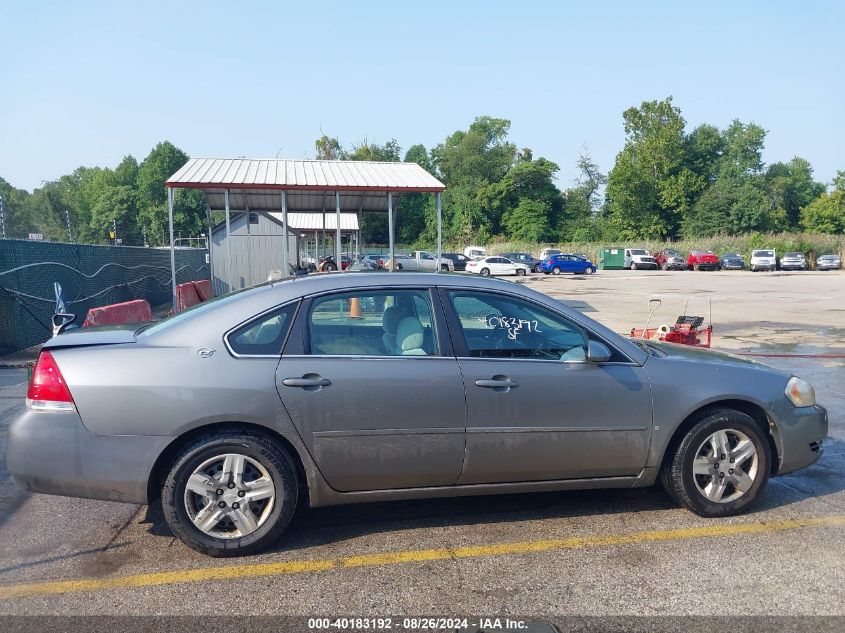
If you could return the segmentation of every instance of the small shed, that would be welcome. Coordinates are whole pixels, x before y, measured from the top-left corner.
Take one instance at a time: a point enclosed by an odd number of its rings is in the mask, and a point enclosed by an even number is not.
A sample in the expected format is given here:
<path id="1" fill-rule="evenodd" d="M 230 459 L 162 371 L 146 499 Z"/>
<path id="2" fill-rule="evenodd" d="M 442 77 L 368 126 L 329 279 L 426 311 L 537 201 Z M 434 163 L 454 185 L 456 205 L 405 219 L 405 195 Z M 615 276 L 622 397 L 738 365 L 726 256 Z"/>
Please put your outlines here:
<path id="1" fill-rule="evenodd" d="M 283 241 L 286 232 L 283 223 L 268 213 L 254 211 L 246 213 L 239 212 L 231 216 L 228 235 L 224 221 L 211 229 L 210 257 L 215 264 L 212 271 L 212 283 L 215 295 L 223 294 L 232 290 L 266 282 L 271 270 L 285 270 Z M 289 264 L 296 266 L 299 249 L 299 236 L 295 231 L 287 230 L 288 246 L 287 250 Z"/>

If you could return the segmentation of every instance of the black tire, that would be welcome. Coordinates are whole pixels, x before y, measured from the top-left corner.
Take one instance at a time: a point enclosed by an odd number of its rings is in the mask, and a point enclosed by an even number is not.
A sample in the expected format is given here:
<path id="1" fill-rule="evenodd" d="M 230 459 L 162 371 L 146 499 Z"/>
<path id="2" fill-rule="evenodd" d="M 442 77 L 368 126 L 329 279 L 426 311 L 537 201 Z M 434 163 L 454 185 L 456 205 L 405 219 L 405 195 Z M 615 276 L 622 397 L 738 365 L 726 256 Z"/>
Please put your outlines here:
<path id="1" fill-rule="evenodd" d="M 441 267 L 441 272 L 449 272 L 449 266 L 446 264 L 442 264 Z"/>
<path id="2" fill-rule="evenodd" d="M 592 267 L 587 267 L 583 272 L 583 274 L 587 275 L 591 275 L 595 272 L 594 271 Z"/>
<path id="3" fill-rule="evenodd" d="M 731 409 L 714 409 L 705 412 L 676 445 L 670 446 L 661 469 L 660 477 L 663 487 L 676 503 L 703 517 L 722 517 L 736 515 L 745 510 L 757 500 L 769 477 L 772 457 L 770 445 L 760 425 L 747 414 Z M 750 488 L 738 499 L 721 503 L 707 499 L 696 484 L 693 465 L 698 449 L 708 437 L 719 430 L 736 430 L 746 435 L 754 444 L 758 457 L 757 474 Z"/>
<path id="4" fill-rule="evenodd" d="M 634 271 L 638 270 L 638 267 L 636 263 L 632 263 L 630 267 L 630 270 Z"/>
<path id="5" fill-rule="evenodd" d="M 560 268 L 556 266 L 552 269 L 551 273 L 555 275 L 559 275 L 561 272 Z"/>
<path id="6" fill-rule="evenodd" d="M 516 271 L 516 275 L 519 276 L 523 276 L 527 273 L 526 272 L 525 270 L 521 268 L 517 268 Z"/>
<path id="7" fill-rule="evenodd" d="M 337 270 L 337 266 L 331 262 L 325 262 L 322 268 L 324 272 L 333 272 Z"/>
<path id="8" fill-rule="evenodd" d="M 287 451 L 268 436 L 250 431 L 228 430 L 210 434 L 199 438 L 184 448 L 175 459 L 163 486 L 161 497 L 164 517 L 175 536 L 192 549 L 213 557 L 234 557 L 254 553 L 274 543 L 288 527 L 297 505 L 299 484 L 293 461 Z M 231 452 L 237 452 L 259 462 L 267 471 L 274 484 L 276 491 L 273 507 L 265 522 L 253 532 L 243 537 L 221 538 L 205 533 L 192 523 L 185 505 L 185 491 L 187 478 L 206 460 Z"/>
<path id="9" fill-rule="evenodd" d="M 533 272 L 536 273 L 540 273 L 541 271 L 541 266 L 542 265 L 538 264 L 534 267 Z"/>
<path id="10" fill-rule="evenodd" d="M 485 277 L 490 275 L 490 270 L 487 268 L 482 268 L 480 272 L 480 275 Z"/>

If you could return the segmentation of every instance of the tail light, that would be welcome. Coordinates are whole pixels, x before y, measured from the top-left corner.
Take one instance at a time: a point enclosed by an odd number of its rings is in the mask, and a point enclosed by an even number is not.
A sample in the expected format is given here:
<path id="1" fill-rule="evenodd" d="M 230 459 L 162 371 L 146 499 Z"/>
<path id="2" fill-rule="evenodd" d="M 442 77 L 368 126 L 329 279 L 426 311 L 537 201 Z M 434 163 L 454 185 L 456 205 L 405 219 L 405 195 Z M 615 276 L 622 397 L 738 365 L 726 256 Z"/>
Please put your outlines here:
<path id="1" fill-rule="evenodd" d="M 33 370 L 27 393 L 26 406 L 31 409 L 42 411 L 76 411 L 72 396 L 53 356 L 49 350 L 42 350 Z"/>

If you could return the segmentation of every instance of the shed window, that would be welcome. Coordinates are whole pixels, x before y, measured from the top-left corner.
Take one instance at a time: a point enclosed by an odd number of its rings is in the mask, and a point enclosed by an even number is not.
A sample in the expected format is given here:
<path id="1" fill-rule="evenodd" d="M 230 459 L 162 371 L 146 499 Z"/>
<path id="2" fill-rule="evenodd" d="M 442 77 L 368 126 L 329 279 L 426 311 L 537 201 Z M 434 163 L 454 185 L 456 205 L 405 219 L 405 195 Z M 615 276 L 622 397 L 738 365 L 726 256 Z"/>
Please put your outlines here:
<path id="1" fill-rule="evenodd" d="M 258 213 L 252 212 L 250 212 L 248 222 L 249 220 L 249 224 L 259 224 L 259 218 Z"/>

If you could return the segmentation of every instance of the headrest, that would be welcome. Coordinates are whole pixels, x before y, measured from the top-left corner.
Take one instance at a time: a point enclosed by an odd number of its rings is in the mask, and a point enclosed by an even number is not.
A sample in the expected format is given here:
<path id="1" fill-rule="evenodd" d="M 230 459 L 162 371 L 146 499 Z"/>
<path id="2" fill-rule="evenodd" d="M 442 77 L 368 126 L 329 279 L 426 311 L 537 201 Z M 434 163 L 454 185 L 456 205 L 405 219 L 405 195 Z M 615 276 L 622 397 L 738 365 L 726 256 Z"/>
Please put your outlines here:
<path id="1" fill-rule="evenodd" d="M 382 325 L 383 329 L 387 334 L 394 335 L 396 334 L 399 323 L 402 319 L 402 314 L 397 306 L 390 306 L 383 311 L 383 321 Z"/>
<path id="2" fill-rule="evenodd" d="M 422 348 L 424 340 L 424 330 L 420 322 L 415 317 L 406 317 L 399 322 L 396 333 L 396 342 L 403 352 L 409 350 Z"/>

